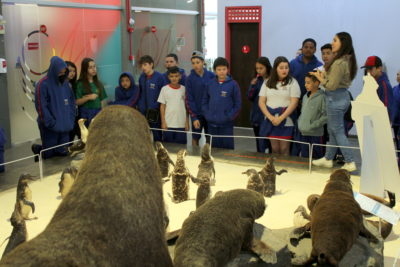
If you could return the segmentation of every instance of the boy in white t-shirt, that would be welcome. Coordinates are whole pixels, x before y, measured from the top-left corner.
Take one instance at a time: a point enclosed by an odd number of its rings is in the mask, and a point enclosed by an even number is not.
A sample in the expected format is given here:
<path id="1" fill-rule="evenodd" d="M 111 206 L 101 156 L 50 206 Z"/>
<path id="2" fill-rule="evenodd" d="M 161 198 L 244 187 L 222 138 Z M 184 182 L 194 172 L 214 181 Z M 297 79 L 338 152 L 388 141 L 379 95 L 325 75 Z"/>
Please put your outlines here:
<path id="1" fill-rule="evenodd" d="M 161 128 L 170 130 L 187 131 L 189 128 L 189 123 L 188 116 L 185 105 L 185 86 L 178 84 L 181 78 L 181 74 L 178 67 L 170 67 L 167 72 L 168 78 L 171 83 L 163 87 L 162 88 L 158 100 L 160 104 Z M 177 132 L 163 131 L 163 142 L 171 142 L 183 144 L 186 144 L 187 140 L 186 137 L 186 133 L 181 132 Z"/>

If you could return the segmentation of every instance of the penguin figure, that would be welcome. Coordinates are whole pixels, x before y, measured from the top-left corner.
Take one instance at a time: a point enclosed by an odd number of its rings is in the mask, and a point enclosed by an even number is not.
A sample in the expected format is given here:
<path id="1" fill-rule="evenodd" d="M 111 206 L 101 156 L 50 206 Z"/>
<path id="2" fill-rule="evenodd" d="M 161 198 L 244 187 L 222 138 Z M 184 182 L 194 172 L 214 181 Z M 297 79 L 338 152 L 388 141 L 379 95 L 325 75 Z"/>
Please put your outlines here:
<path id="1" fill-rule="evenodd" d="M 89 132 L 86 126 L 85 125 L 85 121 L 87 120 L 82 118 L 78 120 L 78 123 L 80 130 L 82 143 L 83 142 L 85 145 L 87 141 L 87 135 L 88 137 Z"/>
<path id="2" fill-rule="evenodd" d="M 210 184 L 211 186 L 215 186 L 216 181 L 215 177 L 215 173 L 214 162 L 213 158 L 211 155 L 211 151 L 210 144 L 206 143 L 203 147 L 202 149 L 201 156 L 201 162 L 198 167 L 199 169 L 197 174 L 197 178 L 206 177 L 210 177 Z"/>
<path id="3" fill-rule="evenodd" d="M 189 199 L 189 188 L 190 180 L 192 177 L 185 165 L 185 161 L 184 157 L 186 156 L 186 149 L 180 149 L 177 154 L 177 158 L 175 166 L 173 172 L 170 173 L 170 176 L 172 176 L 172 184 L 173 202 L 178 203 L 185 201 Z"/>
<path id="4" fill-rule="evenodd" d="M 198 185 L 197 193 L 196 198 L 196 209 L 198 208 L 211 198 L 211 190 L 210 186 L 211 178 L 208 176 L 204 176 L 199 178 L 198 179 L 197 177 L 196 182 Z"/>
<path id="5" fill-rule="evenodd" d="M 83 152 L 83 151 L 85 148 L 85 143 L 81 140 L 79 140 L 73 144 L 72 145 L 68 147 L 68 150 L 70 154 L 76 153 Z"/>
<path id="6" fill-rule="evenodd" d="M 285 172 L 287 172 L 287 170 L 283 169 L 277 172 L 274 165 L 274 158 L 272 157 L 268 157 L 266 161 L 266 163 L 263 168 L 259 173 L 263 181 L 265 186 L 264 191 L 264 196 L 267 197 L 271 197 L 275 194 L 276 190 L 276 175 L 280 175 Z"/>
<path id="7" fill-rule="evenodd" d="M 247 189 L 255 191 L 263 195 L 264 194 L 265 186 L 263 180 L 260 176 L 258 172 L 254 169 L 249 169 L 244 172 L 241 174 L 246 174 L 248 177 Z"/>
<path id="8" fill-rule="evenodd" d="M 156 157 L 157 157 L 158 164 L 160 169 L 161 177 L 162 178 L 168 177 L 169 173 L 169 165 L 175 166 L 174 162 L 171 159 L 167 150 L 162 144 L 161 142 L 157 141 L 155 143 L 157 153 Z"/>
<path id="9" fill-rule="evenodd" d="M 14 213 L 19 213 L 22 217 L 24 220 L 28 220 L 37 219 L 37 217 L 30 218 L 29 216 L 31 212 L 34 213 L 35 211 L 35 206 L 33 202 L 32 201 L 32 192 L 29 187 L 28 182 L 36 180 L 33 175 L 27 174 L 22 174 L 19 179 L 17 187 L 17 191 L 15 208 L 11 217 L 12 218 L 18 216 Z"/>
<path id="10" fill-rule="evenodd" d="M 67 195 L 71 188 L 74 182 L 78 172 L 78 170 L 76 167 L 70 166 L 72 167 L 65 168 L 61 175 L 61 178 L 59 184 L 59 193 L 61 193 L 61 197 L 63 198 Z"/>
<path id="11" fill-rule="evenodd" d="M 16 247 L 22 243 L 26 242 L 28 238 L 26 223 L 19 211 L 15 212 L 14 211 L 10 220 L 13 227 L 13 229 L 10 237 L 2 256 L 3 257 L 11 251 Z"/>

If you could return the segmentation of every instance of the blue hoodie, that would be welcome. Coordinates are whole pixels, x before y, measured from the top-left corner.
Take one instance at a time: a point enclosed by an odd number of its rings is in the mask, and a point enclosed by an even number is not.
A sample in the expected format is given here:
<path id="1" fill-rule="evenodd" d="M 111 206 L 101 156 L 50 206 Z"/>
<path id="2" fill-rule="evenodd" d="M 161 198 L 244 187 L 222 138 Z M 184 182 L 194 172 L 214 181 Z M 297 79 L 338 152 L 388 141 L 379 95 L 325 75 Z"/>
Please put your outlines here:
<path id="1" fill-rule="evenodd" d="M 381 76 L 376 79 L 377 82 L 379 86 L 377 90 L 377 93 L 380 99 L 387 108 L 389 116 L 390 122 L 392 123 L 395 116 L 395 111 L 396 113 L 395 106 L 395 100 L 393 96 L 393 92 L 392 87 L 385 72 L 382 72 Z"/>
<path id="2" fill-rule="evenodd" d="M 248 90 L 247 95 L 248 101 L 249 99 L 252 103 L 253 102 L 251 111 L 250 116 L 250 121 L 252 125 L 256 125 L 260 126 L 261 123 L 264 119 L 264 115 L 258 105 L 259 95 L 260 90 L 264 82 L 264 78 L 262 76 L 258 76 L 255 84 L 251 84 Z"/>
<path id="3" fill-rule="evenodd" d="M 202 117 L 202 99 L 208 83 L 215 78 L 214 73 L 209 71 L 205 69 L 204 70 L 203 76 L 199 76 L 196 71 L 192 69 L 190 74 L 187 78 L 185 87 L 186 91 L 185 101 L 186 107 L 193 121 L 199 119 L 199 117 Z"/>
<path id="4" fill-rule="evenodd" d="M 206 89 L 206 93 L 203 95 L 202 104 L 202 111 L 207 121 L 210 125 L 221 126 L 233 126 L 234 120 L 238 115 L 240 111 L 241 107 L 241 96 L 240 89 L 236 81 L 232 80 L 230 76 L 227 76 L 226 80 L 220 84 L 217 77 L 215 79 L 211 80 Z"/>
<path id="5" fill-rule="evenodd" d="M 301 95 L 300 99 L 303 99 L 302 98 L 307 91 L 305 87 L 305 75 L 309 72 L 323 65 L 314 55 L 310 62 L 306 64 L 303 61 L 303 55 L 301 54 L 294 59 L 290 61 L 290 73 L 297 81 L 300 87 L 301 91 Z"/>
<path id="6" fill-rule="evenodd" d="M 6 136 L 3 128 L 0 128 L 0 152 L 3 151 L 4 151 L 4 146 L 7 140 L 6 141 Z"/>
<path id="7" fill-rule="evenodd" d="M 131 73 L 127 72 L 124 72 L 120 75 L 119 80 L 119 84 L 120 85 L 115 88 L 115 101 L 110 104 L 119 105 L 124 105 L 132 107 L 136 107 L 139 99 L 139 89 L 135 84 L 134 79 Z M 131 83 L 131 85 L 129 89 L 122 88 L 121 81 L 122 76 L 128 76 L 129 79 Z"/>
<path id="8" fill-rule="evenodd" d="M 398 86 L 393 87 L 393 88 L 392 92 L 393 90 L 394 104 L 395 102 L 394 107 L 395 113 L 394 111 L 393 125 L 400 126 L 400 84 L 396 85 Z"/>
<path id="9" fill-rule="evenodd" d="M 68 132 L 73 129 L 75 118 L 75 101 L 73 93 L 66 78 L 68 75 L 68 68 L 65 74 L 63 82 L 60 82 L 58 74 L 62 69 L 67 68 L 66 62 L 57 56 L 53 56 L 50 61 L 50 66 L 47 75 L 44 77 L 37 83 L 35 93 L 35 106 L 38 113 L 38 123 L 41 124 L 48 129 L 55 132 Z"/>
<path id="10" fill-rule="evenodd" d="M 180 78 L 179 84 L 183 85 L 184 86 L 185 86 L 186 80 L 187 76 L 186 78 L 185 70 L 180 68 L 179 67 L 179 71 L 181 75 L 181 80 Z M 168 72 L 164 72 L 166 73 L 163 73 L 164 78 L 168 85 L 170 82 L 170 81 L 168 77 Z"/>
<path id="11" fill-rule="evenodd" d="M 160 103 L 158 103 L 158 98 L 162 87 L 167 84 L 167 82 L 162 74 L 156 71 L 155 70 L 151 76 L 146 76 L 146 74 L 142 73 L 139 78 L 139 84 L 140 94 L 138 104 L 139 109 L 141 113 L 145 115 L 147 109 L 159 109 Z"/>

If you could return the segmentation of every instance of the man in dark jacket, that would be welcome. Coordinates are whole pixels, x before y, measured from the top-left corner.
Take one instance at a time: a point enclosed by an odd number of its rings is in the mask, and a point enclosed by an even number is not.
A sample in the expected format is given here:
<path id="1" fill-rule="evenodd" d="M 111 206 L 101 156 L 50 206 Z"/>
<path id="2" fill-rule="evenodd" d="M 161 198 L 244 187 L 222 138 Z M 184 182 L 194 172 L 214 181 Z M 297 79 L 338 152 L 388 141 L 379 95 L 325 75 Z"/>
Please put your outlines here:
<path id="1" fill-rule="evenodd" d="M 73 93 L 68 84 L 67 78 L 68 74 L 68 69 L 64 60 L 54 55 L 50 61 L 50 66 L 47 75 L 37 83 L 35 91 L 35 106 L 38 113 L 37 121 L 42 142 L 42 145 L 32 145 L 32 152 L 38 155 L 42 149 L 46 149 L 52 147 L 69 142 L 69 132 L 73 129 L 75 117 L 75 101 Z M 66 145 L 42 152 L 43 159 L 55 156 L 63 156 L 67 155 L 67 150 Z"/>

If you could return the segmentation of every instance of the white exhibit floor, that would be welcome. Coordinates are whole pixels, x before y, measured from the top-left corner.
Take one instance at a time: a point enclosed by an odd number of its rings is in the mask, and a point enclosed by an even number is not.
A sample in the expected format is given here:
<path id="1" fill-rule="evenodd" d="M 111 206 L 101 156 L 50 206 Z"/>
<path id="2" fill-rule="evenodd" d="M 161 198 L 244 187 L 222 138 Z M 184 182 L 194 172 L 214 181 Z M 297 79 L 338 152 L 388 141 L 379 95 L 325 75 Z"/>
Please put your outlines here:
<path id="1" fill-rule="evenodd" d="M 268 206 L 264 215 L 256 221 L 271 229 L 276 229 L 285 228 L 293 226 L 293 212 L 300 205 L 306 206 L 306 199 L 311 194 L 321 194 L 330 174 L 314 171 L 310 175 L 307 171 L 296 169 L 287 169 L 289 172 L 277 177 L 277 194 L 270 198 L 266 198 L 266 202 Z M 36 209 L 34 216 L 38 216 L 38 220 L 27 221 L 27 228 L 30 240 L 42 231 L 50 220 L 61 200 L 58 190 L 58 183 L 60 178 L 61 170 L 59 174 L 53 175 L 45 178 L 41 181 L 37 181 L 30 184 Z M 252 165 L 242 165 L 225 163 L 216 161 L 215 164 L 217 182 L 215 187 L 212 187 L 212 192 L 228 190 L 238 188 L 246 188 L 247 178 L 242 172 L 249 168 L 261 169 L 258 164 Z M 173 204 L 169 195 L 172 195 L 171 188 L 171 182 L 164 183 L 164 197 L 168 210 L 170 221 L 169 230 L 179 229 L 185 219 L 195 208 L 195 201 L 197 186 L 191 182 L 190 187 L 190 200 L 179 204 Z M 1 205 L 0 214 L 0 242 L 10 235 L 12 229 L 9 219 L 14 208 L 16 193 L 16 188 L 14 188 L 0 193 L 0 201 Z M 386 240 L 384 246 L 385 266 L 393 266 L 394 261 L 400 249 L 400 225 L 397 224 L 390 235 Z M 187 166 L 193 175 L 197 175 L 197 167 L 201 159 L 196 156 L 187 156 L 186 159 Z M 360 176 L 352 176 L 353 189 L 358 192 Z M 1 256 L 6 245 L 7 240 L 0 249 Z M 400 211 L 400 202 L 398 201 L 395 210 Z M 175 160 L 175 155 L 171 153 L 171 158 Z M 281 170 L 281 166 L 277 166 L 277 170 Z M 396 196 L 399 200 L 400 196 Z M 400 266 L 399 261 L 397 266 Z"/>

